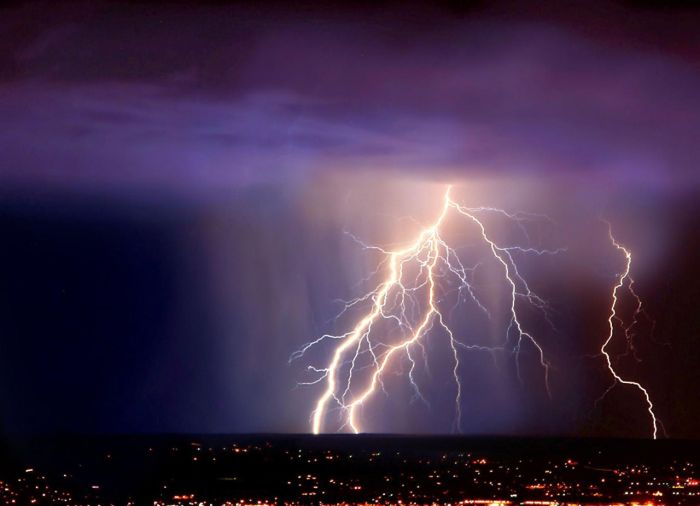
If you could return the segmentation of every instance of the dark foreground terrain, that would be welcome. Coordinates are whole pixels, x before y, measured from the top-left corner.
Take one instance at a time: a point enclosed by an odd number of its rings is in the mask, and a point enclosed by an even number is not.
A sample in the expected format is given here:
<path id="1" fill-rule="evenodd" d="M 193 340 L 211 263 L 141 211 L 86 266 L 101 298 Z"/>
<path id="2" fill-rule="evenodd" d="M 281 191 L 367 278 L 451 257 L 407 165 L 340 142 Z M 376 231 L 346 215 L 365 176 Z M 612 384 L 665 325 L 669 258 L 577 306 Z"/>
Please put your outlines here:
<path id="1" fill-rule="evenodd" d="M 0 461 L 0 504 L 229 504 L 242 503 L 333 504 L 337 503 L 420 504 L 609 504 L 700 505 L 700 446 L 699 442 L 664 441 L 364 436 L 88 436 L 16 438 L 3 443 Z"/>

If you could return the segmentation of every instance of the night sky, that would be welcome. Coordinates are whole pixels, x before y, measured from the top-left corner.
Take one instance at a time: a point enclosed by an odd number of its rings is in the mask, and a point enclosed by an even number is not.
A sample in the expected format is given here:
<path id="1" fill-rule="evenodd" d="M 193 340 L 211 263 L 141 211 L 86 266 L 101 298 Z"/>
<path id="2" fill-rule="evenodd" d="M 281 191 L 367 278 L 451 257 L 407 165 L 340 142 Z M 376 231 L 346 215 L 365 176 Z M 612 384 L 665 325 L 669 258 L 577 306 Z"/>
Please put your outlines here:
<path id="1" fill-rule="evenodd" d="M 668 437 L 700 439 L 700 265 L 700 11 L 689 3 L 586 2 L 353 6 L 343 3 L 283 3 L 87 2 L 9 3 L 0 12 L 0 435 L 31 432 L 306 432 L 320 385 L 297 387 L 308 379 L 308 360 L 287 361 L 302 344 L 327 332 L 345 332 L 352 319 L 333 320 L 342 307 L 337 301 L 361 295 L 368 285 L 357 284 L 375 268 L 377 257 L 359 247 L 347 232 L 370 244 L 395 245 L 413 238 L 412 217 L 426 224 L 436 216 L 444 184 L 455 184 L 455 198 L 466 205 L 546 214 L 552 219 L 538 237 L 546 247 L 567 247 L 565 254 L 524 264 L 528 280 L 552 305 L 557 332 L 528 319 L 552 365 L 552 399 L 545 395 L 535 353 L 524 349 L 520 382 L 511 359 L 464 353 L 464 434 L 649 436 L 648 418 L 638 391 L 618 387 L 598 406 L 594 402 L 612 382 L 600 357 L 592 357 L 605 339 L 610 290 L 624 263 L 609 241 L 602 217 L 611 222 L 616 238 L 633 252 L 632 276 L 648 313 L 636 328 L 635 357 L 620 359 L 620 371 L 647 387 Z M 380 395 L 365 415 L 370 431 L 449 433 L 453 392 L 436 377 L 430 387 L 431 409 L 408 399 L 399 379 L 392 378 L 396 396 Z M 491 339 L 498 329 L 478 324 L 465 312 L 456 328 L 466 340 Z M 325 345 L 311 357 L 318 367 L 328 361 L 333 348 Z M 436 369 L 446 364 L 437 351 Z"/>

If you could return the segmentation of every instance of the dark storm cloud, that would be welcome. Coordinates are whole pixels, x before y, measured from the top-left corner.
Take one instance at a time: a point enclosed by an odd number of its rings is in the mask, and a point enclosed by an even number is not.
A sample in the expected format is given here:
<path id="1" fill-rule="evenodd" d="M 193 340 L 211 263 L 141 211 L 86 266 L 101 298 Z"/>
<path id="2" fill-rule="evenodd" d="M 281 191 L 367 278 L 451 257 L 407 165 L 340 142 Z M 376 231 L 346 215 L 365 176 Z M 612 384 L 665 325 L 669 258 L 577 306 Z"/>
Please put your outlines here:
<path id="1" fill-rule="evenodd" d="M 359 169 L 414 170 L 420 173 L 500 173 L 588 174 L 608 178 L 673 184 L 677 180 L 697 182 L 700 83 L 695 48 L 700 47 L 685 13 L 637 12 L 632 22 L 623 8 L 610 6 L 572 20 L 552 12 L 550 16 L 506 15 L 507 10 L 470 13 L 467 19 L 426 8 L 411 8 L 397 18 L 379 11 L 349 14 L 310 8 L 300 12 L 209 5 L 204 7 L 72 3 L 59 8 L 37 3 L 4 10 L 0 60 L 5 71 L 0 87 L 1 141 L 4 180 L 73 186 L 168 187 L 180 192 L 262 181 L 296 181 L 317 171 Z"/>
<path id="2" fill-rule="evenodd" d="M 0 251 L 0 402 L 5 430 L 188 431 L 304 431 L 318 390 L 293 387 L 308 377 L 307 362 L 287 363 L 290 354 L 311 338 L 333 330 L 338 299 L 358 296 L 358 283 L 377 266 L 342 230 L 374 244 L 403 243 L 411 233 L 400 216 L 432 220 L 441 190 L 422 179 L 451 179 L 464 203 L 551 214 L 568 253 L 546 268 L 532 267 L 534 285 L 560 309 L 562 334 L 545 342 L 554 363 L 555 400 L 544 399 L 540 368 L 524 366 L 525 388 L 508 369 L 479 372 L 491 364 L 480 356 L 470 357 L 467 432 L 649 435 L 640 400 L 625 390 L 590 429 L 593 402 L 610 384 L 601 361 L 580 359 L 597 351 L 605 331 L 608 295 L 622 260 L 608 241 L 601 213 L 613 223 L 617 238 L 635 252 L 635 285 L 656 321 L 661 346 L 640 331 L 641 363 L 625 365 L 625 372 L 648 385 L 671 435 L 697 437 L 697 367 L 699 279 L 696 266 L 700 145 L 700 40 L 697 11 L 634 8 L 605 3 L 513 5 L 451 10 L 424 6 L 355 11 L 343 6 L 287 8 L 220 3 L 31 3 L 0 10 L 0 215 L 4 244 Z M 445 410 L 436 409 L 421 422 L 410 402 L 394 411 L 401 430 L 444 431 Z M 490 335 L 464 326 L 468 338 Z M 436 405 L 453 401 L 436 391 Z M 330 350 L 317 350 L 322 365 Z"/>

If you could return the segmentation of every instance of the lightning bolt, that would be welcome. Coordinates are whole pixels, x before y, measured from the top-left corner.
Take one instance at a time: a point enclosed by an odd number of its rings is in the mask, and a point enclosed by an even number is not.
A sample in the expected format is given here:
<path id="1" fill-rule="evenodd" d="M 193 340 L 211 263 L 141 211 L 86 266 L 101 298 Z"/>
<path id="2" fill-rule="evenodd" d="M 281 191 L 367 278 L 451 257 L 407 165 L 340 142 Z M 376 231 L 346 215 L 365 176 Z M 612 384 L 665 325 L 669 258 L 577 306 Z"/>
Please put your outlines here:
<path id="1" fill-rule="evenodd" d="M 630 250 L 618 242 L 613 235 L 611 223 L 607 222 L 609 238 L 614 247 L 623 254 L 625 261 L 624 270 L 617 276 L 617 281 L 612 289 L 610 309 L 608 319 L 608 334 L 600 349 L 600 353 L 604 356 L 608 368 L 614 380 L 613 382 L 595 403 L 599 403 L 617 384 L 621 384 L 635 387 L 643 395 L 652 424 L 652 437 L 657 440 L 658 428 L 661 422 L 657 418 L 654 411 L 654 406 L 648 391 L 638 382 L 624 379 L 615 371 L 612 358 L 607 349 L 614 336 L 615 322 L 623 323 L 617 312 L 617 307 L 619 299 L 618 291 L 626 285 L 629 293 L 635 300 L 635 310 L 632 323 L 624 328 L 624 333 L 629 346 L 632 346 L 631 342 L 632 337 L 630 333 L 632 328 L 636 325 L 638 316 L 643 313 L 643 304 L 641 299 L 633 289 L 634 281 L 631 276 L 632 255 Z"/>
<path id="2" fill-rule="evenodd" d="M 451 198 L 449 185 L 444 192 L 441 210 L 436 220 L 429 226 L 421 230 L 414 241 L 401 249 L 389 250 L 360 243 L 365 248 L 378 251 L 384 257 L 375 273 L 386 270 L 384 277 L 374 289 L 364 295 L 345 303 L 341 313 L 367 303 L 369 308 L 349 332 L 339 335 L 326 334 L 307 344 L 291 356 L 290 361 L 302 357 L 309 349 L 328 339 L 339 341 L 327 366 L 323 368 L 308 367 L 309 371 L 320 375 L 306 385 L 323 383 L 325 387 L 311 414 L 311 427 L 314 434 L 321 432 L 332 403 L 344 413 L 344 426 L 356 434 L 362 431 L 358 410 L 380 389 L 384 390 L 383 378 L 397 356 L 404 356 L 410 364 L 407 376 L 417 398 L 425 400 L 414 377 L 416 365 L 413 350 L 417 349 L 425 355 L 424 340 L 431 331 L 440 330 L 446 337 L 452 353 L 455 390 L 455 416 L 453 425 L 458 431 L 461 424 L 461 394 L 459 349 L 493 352 L 504 350 L 513 332 L 516 336 L 514 351 L 518 369 L 520 348 L 525 341 L 531 343 L 537 351 L 548 396 L 550 364 L 540 343 L 525 329 L 518 312 L 519 300 L 529 304 L 541 313 L 552 326 L 548 303 L 531 290 L 518 268 L 514 256 L 521 254 L 549 255 L 558 253 L 564 249 L 549 250 L 516 246 L 501 246 L 492 239 L 479 215 L 496 212 L 516 224 L 529 241 L 524 222 L 547 217 L 520 213 L 512 214 L 500 209 L 488 207 L 468 208 L 460 205 Z M 490 313 L 478 296 L 471 278 L 479 265 L 465 267 L 455 249 L 442 238 L 442 229 L 450 212 L 475 224 L 479 238 L 503 273 L 510 294 L 509 317 L 504 346 L 490 347 L 465 344 L 456 337 L 440 308 L 441 290 L 439 281 L 449 276 L 457 279 L 458 304 L 462 297 L 468 298 L 490 319 Z M 397 343 L 389 344 L 375 340 L 373 328 L 385 321 L 394 323 L 401 336 Z M 372 370 L 368 382 L 359 392 L 354 393 L 357 373 L 362 369 L 357 362 L 367 353 L 370 358 L 368 367 Z M 417 297 L 424 293 L 423 310 Z"/>

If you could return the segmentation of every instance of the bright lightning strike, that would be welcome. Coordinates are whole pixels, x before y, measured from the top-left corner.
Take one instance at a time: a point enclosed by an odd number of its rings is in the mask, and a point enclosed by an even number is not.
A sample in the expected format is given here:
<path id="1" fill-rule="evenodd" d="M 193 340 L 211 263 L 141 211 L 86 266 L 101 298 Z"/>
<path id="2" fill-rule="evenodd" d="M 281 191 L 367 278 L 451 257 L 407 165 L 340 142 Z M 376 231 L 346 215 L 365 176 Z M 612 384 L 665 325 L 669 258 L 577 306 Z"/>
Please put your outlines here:
<path id="1" fill-rule="evenodd" d="M 440 282 L 449 277 L 457 280 L 459 300 L 468 298 L 490 319 L 489 311 L 479 298 L 472 281 L 474 270 L 480 265 L 465 267 L 455 249 L 448 244 L 441 235 L 444 224 L 450 212 L 475 225 L 480 240 L 502 271 L 504 281 L 509 288 L 509 323 L 506 333 L 506 344 L 514 331 L 516 339 L 513 349 L 517 356 L 524 341 L 531 343 L 537 351 L 544 375 L 548 395 L 550 366 L 540 343 L 524 326 L 518 310 L 521 302 L 527 303 L 542 313 L 551 326 L 547 302 L 533 292 L 519 271 L 514 254 L 548 255 L 563 251 L 514 246 L 500 246 L 490 236 L 484 223 L 478 216 L 485 213 L 497 213 L 514 222 L 527 237 L 524 221 L 546 218 L 538 215 L 512 214 L 500 209 L 487 207 L 467 208 L 452 200 L 449 186 L 444 193 L 441 211 L 434 223 L 421 231 L 413 242 L 403 248 L 391 251 L 372 246 L 363 246 L 380 252 L 384 257 L 377 270 L 386 270 L 384 278 L 374 289 L 362 296 L 345 303 L 343 312 L 364 304 L 369 306 L 350 332 L 339 335 L 325 335 L 309 343 L 292 355 L 291 360 L 301 357 L 312 347 L 328 339 L 339 341 L 327 366 L 323 368 L 308 367 L 310 371 L 319 375 L 316 379 L 305 384 L 324 384 L 324 390 L 318 399 L 311 416 L 312 431 L 316 434 L 322 431 L 325 418 L 331 408 L 340 409 L 344 420 L 343 426 L 359 434 L 363 429 L 358 411 L 384 386 L 382 379 L 398 356 L 404 356 L 410 364 L 407 378 L 418 399 L 425 400 L 414 377 L 416 365 L 415 353 L 422 353 L 426 364 L 424 341 L 431 332 L 441 331 L 446 337 L 452 353 L 455 391 L 455 412 L 454 427 L 459 430 L 461 423 L 461 393 L 459 349 L 493 351 L 505 349 L 465 344 L 457 338 L 449 325 L 440 303 L 444 293 Z M 391 332 L 399 334 L 398 342 L 390 344 L 376 339 L 374 328 L 387 321 L 395 326 Z M 368 382 L 357 388 L 359 370 L 366 367 L 371 369 Z M 368 353 L 370 366 L 359 367 L 358 360 Z"/>
<path id="2" fill-rule="evenodd" d="M 608 222 L 608 230 L 610 240 L 617 250 L 623 253 L 625 260 L 624 270 L 618 276 L 617 281 L 612 290 L 610 310 L 608 320 L 608 327 L 609 331 L 606 339 L 599 350 L 605 358 L 607 366 L 614 380 L 613 384 L 606 390 L 598 401 L 602 400 L 618 383 L 635 387 L 644 397 L 652 424 L 652 431 L 653 439 L 657 438 L 660 422 L 655 415 L 653 402 L 648 392 L 639 382 L 623 379 L 614 369 L 612 358 L 607 349 L 614 336 L 615 322 L 623 323 L 617 312 L 617 307 L 619 299 L 619 290 L 626 285 L 629 293 L 635 300 L 635 311 L 632 323 L 624 328 L 624 333 L 630 347 L 631 339 L 630 331 L 635 324 L 637 317 L 643 310 L 642 300 L 633 289 L 634 280 L 630 276 L 632 257 L 631 251 L 614 239 L 611 226 Z"/>

